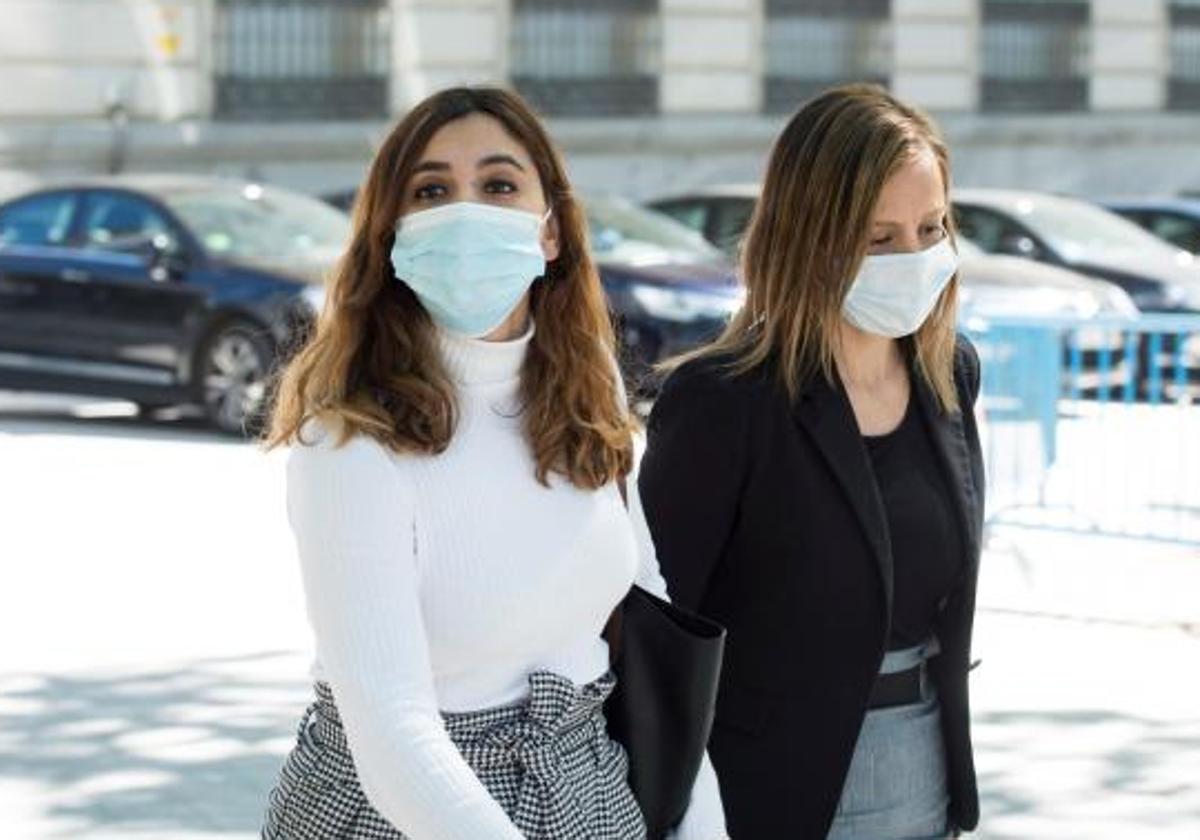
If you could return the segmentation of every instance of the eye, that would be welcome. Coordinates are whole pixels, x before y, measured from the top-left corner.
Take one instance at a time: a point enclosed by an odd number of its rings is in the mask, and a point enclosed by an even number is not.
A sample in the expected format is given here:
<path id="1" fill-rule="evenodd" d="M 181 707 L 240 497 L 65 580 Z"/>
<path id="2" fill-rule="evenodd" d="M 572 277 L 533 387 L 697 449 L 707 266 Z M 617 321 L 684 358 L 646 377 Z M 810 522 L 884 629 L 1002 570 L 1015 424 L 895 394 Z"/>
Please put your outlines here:
<path id="1" fill-rule="evenodd" d="M 415 190 L 413 196 L 415 200 L 422 201 L 426 201 L 435 200 L 442 197 L 446 194 L 446 190 L 444 186 L 436 182 L 431 182 L 422 185 Z"/>
<path id="2" fill-rule="evenodd" d="M 872 239 L 869 244 L 873 247 L 879 247 L 888 244 L 891 240 L 891 235 L 887 235 L 880 238 Z"/>
<path id="3" fill-rule="evenodd" d="M 517 192 L 518 188 L 512 181 L 501 179 L 492 179 L 487 182 L 484 188 L 486 193 L 493 194 L 511 194 Z"/>
<path id="4" fill-rule="evenodd" d="M 922 231 L 922 235 L 928 237 L 932 236 L 940 239 L 942 237 L 946 234 L 943 224 L 937 224 L 935 225 L 927 225 Z"/>

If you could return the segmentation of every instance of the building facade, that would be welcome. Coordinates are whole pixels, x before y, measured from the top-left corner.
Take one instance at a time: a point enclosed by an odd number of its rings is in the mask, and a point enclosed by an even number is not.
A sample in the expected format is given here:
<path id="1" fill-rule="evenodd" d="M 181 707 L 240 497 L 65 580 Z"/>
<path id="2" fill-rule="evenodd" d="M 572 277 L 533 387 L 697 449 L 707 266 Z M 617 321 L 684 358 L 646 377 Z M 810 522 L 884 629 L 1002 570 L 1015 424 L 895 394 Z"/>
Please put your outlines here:
<path id="1" fill-rule="evenodd" d="M 512 85 L 529 97 L 549 119 L 580 184 L 642 197 L 711 182 L 757 179 L 772 137 L 799 104 L 820 89 L 845 81 L 875 80 L 936 114 L 950 139 L 959 183 L 1027 187 L 1086 193 L 1200 190 L 1200 0 L 0 0 L 0 186 L 57 174 L 129 169 L 210 171 L 264 178 L 317 192 L 357 183 L 375 145 L 393 120 L 427 93 L 449 84 L 489 82 Z"/>

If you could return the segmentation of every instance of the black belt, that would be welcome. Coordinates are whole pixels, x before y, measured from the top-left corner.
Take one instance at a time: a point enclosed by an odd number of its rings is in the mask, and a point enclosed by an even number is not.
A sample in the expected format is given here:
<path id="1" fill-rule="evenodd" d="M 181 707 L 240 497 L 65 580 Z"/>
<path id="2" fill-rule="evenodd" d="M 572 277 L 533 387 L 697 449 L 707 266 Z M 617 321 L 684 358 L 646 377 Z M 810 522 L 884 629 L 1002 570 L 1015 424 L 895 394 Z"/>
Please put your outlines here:
<path id="1" fill-rule="evenodd" d="M 868 699 L 868 709 L 876 709 L 917 703 L 922 700 L 922 672 L 924 664 L 903 671 L 878 675 Z"/>

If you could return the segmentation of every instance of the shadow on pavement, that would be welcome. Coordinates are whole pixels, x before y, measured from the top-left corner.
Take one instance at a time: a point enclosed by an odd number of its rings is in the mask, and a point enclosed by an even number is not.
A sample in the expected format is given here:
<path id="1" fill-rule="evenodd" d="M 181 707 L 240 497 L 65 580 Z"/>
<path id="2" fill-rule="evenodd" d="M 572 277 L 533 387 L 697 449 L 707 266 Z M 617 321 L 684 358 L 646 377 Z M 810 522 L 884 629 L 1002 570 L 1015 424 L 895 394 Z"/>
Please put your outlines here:
<path id="1" fill-rule="evenodd" d="M 1189 721 L 1162 721 L 1106 710 L 1064 710 L 1060 711 L 1008 711 L 977 714 L 973 718 L 984 830 L 1012 817 L 1062 817 L 1078 808 L 1081 813 L 1060 823 L 1085 832 L 1093 819 L 1097 830 L 1106 818 L 1095 809 L 1100 803 L 1120 803 L 1120 820 L 1152 825 L 1189 825 L 1200 820 L 1200 791 L 1188 767 L 1196 768 L 1200 749 L 1200 717 Z M 988 838 L 1011 835 L 987 831 Z"/>
<path id="2" fill-rule="evenodd" d="M 190 832 L 258 832 L 267 797 L 312 691 L 294 653 L 267 653 L 250 656 L 202 660 L 177 668 L 103 677 L 17 676 L 0 678 L 0 780 L 18 780 L 46 791 L 46 801 L 38 803 L 47 819 L 65 829 L 64 836 L 90 836 L 96 830 L 167 837 Z M 271 677 L 282 673 L 299 677 Z"/>

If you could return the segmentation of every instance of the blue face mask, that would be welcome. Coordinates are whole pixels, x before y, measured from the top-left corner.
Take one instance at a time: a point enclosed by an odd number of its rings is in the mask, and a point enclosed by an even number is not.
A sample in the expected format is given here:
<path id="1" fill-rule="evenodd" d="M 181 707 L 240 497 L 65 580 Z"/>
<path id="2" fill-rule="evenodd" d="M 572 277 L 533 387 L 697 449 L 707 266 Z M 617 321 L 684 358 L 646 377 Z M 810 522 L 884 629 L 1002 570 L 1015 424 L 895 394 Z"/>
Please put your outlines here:
<path id="1" fill-rule="evenodd" d="M 410 287 L 434 320 L 442 327 L 457 334 L 478 338 L 493 332 L 512 313 L 534 280 L 545 272 L 545 261 L 540 242 L 541 224 L 547 219 L 528 212 L 470 202 L 458 202 L 402 217 L 390 258 L 397 278 Z"/>

